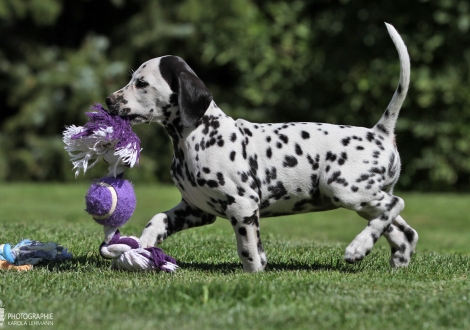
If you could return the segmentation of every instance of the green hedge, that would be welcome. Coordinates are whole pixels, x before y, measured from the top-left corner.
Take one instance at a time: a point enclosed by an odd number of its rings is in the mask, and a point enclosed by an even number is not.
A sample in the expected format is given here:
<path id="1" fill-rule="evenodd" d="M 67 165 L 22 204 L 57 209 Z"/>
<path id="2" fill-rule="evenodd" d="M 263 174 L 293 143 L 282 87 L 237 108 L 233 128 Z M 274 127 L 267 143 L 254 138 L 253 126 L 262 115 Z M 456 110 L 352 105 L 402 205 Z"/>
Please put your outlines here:
<path id="1" fill-rule="evenodd" d="M 408 45 L 412 63 L 411 87 L 397 126 L 397 142 L 402 156 L 403 170 L 398 188 L 408 190 L 470 191 L 470 109 L 469 78 L 470 46 L 468 35 L 470 24 L 470 3 L 453 0 L 419 1 L 312 1 L 238 0 L 227 1 L 207 0 L 126 0 L 97 1 L 34 0 L 28 1 L 0 0 L 0 146 L 0 180 L 74 181 L 67 154 L 63 150 L 60 134 L 67 124 L 82 125 L 86 120 L 84 113 L 93 102 L 103 102 L 107 95 L 126 84 L 131 70 L 150 58 L 170 54 L 182 56 L 207 84 L 219 106 L 232 116 L 260 122 L 313 121 L 365 126 L 373 126 L 389 102 L 398 81 L 399 69 L 398 56 L 382 22 L 393 23 Z M 156 125 L 136 127 L 144 148 L 141 168 L 128 172 L 133 179 L 143 178 L 147 181 L 169 181 L 170 145 L 163 129 Z M 97 170 L 89 176 L 102 174 Z"/>

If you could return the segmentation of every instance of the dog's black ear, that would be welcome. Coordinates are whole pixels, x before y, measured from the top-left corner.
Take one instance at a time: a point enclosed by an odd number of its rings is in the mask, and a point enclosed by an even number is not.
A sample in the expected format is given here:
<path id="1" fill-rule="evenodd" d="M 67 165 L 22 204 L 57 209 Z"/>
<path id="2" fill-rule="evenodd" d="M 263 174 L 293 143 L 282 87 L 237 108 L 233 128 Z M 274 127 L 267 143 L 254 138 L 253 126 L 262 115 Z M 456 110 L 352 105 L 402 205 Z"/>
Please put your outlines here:
<path id="1" fill-rule="evenodd" d="M 166 80 L 172 91 L 178 95 L 178 104 L 182 123 L 184 127 L 189 127 L 194 126 L 197 121 L 202 117 L 212 101 L 212 96 L 211 94 L 205 85 L 197 76 L 192 69 L 188 66 L 184 60 L 176 56 L 164 56 L 160 62 L 160 71 L 164 79 Z"/>
<path id="2" fill-rule="evenodd" d="M 178 97 L 178 104 L 180 111 L 181 120 L 184 127 L 190 127 L 195 125 L 198 120 L 202 117 L 212 101 L 212 96 L 211 94 L 203 82 L 194 74 L 188 71 L 181 71 L 178 77 L 179 86 Z"/>

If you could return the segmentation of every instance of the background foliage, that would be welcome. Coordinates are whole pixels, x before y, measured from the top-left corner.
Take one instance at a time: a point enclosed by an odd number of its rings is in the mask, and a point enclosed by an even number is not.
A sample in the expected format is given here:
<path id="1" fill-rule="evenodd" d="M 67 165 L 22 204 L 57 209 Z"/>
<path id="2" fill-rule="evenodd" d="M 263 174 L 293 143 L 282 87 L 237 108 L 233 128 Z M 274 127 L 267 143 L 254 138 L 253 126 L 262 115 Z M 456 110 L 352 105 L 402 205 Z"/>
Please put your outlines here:
<path id="1" fill-rule="evenodd" d="M 0 0 L 0 180 L 73 181 L 73 173 L 61 140 L 61 133 L 65 125 L 82 125 L 86 120 L 84 113 L 93 102 L 104 102 L 105 96 L 128 83 L 130 69 L 153 57 L 169 54 L 182 56 L 210 88 L 218 105 L 230 115 L 254 121 L 314 121 L 366 126 L 374 125 L 389 102 L 398 81 L 399 69 L 398 56 L 382 22 L 392 23 L 405 39 L 412 61 L 412 73 L 410 90 L 398 123 L 397 138 L 403 164 L 399 188 L 409 190 L 470 191 L 470 102 L 469 85 L 470 43 L 468 36 L 470 25 L 470 4 L 464 0 L 374 1 L 325 0 L 296 1 L 262 0 L 111 0 L 107 1 L 65 0 Z M 155 124 L 134 127 L 141 138 L 144 150 L 140 168 L 128 172 L 132 179 L 168 181 L 171 150 L 165 132 Z"/>

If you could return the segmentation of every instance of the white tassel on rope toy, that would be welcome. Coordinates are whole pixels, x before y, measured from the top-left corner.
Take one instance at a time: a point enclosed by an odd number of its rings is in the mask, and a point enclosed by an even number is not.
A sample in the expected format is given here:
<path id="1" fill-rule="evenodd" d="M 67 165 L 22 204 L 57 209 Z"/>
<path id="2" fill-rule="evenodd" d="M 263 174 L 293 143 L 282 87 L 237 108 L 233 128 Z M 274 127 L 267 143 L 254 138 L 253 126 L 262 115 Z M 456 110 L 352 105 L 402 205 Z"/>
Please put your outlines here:
<path id="1" fill-rule="evenodd" d="M 63 140 L 65 144 L 65 149 L 70 155 L 76 178 L 82 169 L 84 173 L 90 168 L 103 159 L 109 164 L 108 171 L 108 176 L 116 176 L 124 172 L 127 167 L 133 167 L 138 163 L 140 155 L 140 141 L 136 134 L 134 133 L 128 120 L 116 116 L 112 116 L 106 112 L 102 105 L 97 103 L 90 108 L 95 111 L 86 113 L 90 121 L 83 126 L 70 125 L 63 133 Z"/>

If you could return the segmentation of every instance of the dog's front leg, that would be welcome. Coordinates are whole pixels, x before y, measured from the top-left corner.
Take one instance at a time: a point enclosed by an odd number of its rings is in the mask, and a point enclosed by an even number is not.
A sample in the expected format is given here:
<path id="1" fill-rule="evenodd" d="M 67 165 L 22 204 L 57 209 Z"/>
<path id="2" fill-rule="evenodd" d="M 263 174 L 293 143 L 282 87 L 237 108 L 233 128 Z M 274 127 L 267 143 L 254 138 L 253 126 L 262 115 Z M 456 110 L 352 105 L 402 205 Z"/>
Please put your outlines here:
<path id="1" fill-rule="evenodd" d="M 249 272 L 253 272 L 262 271 L 265 267 L 267 263 L 265 253 L 263 249 L 260 237 L 259 222 L 259 210 L 249 211 L 245 208 L 241 207 L 236 210 L 232 213 L 228 214 L 236 235 L 238 254 L 242 262 L 244 271 Z"/>
<path id="2" fill-rule="evenodd" d="M 216 220 L 216 216 L 210 214 L 190 205 L 183 199 L 180 203 L 170 210 L 162 213 L 156 214 L 148 223 L 144 229 L 140 238 L 141 243 L 143 247 L 149 247 L 153 246 L 157 243 L 160 244 L 166 238 L 174 233 L 185 229 L 204 225 L 211 224 Z"/>

